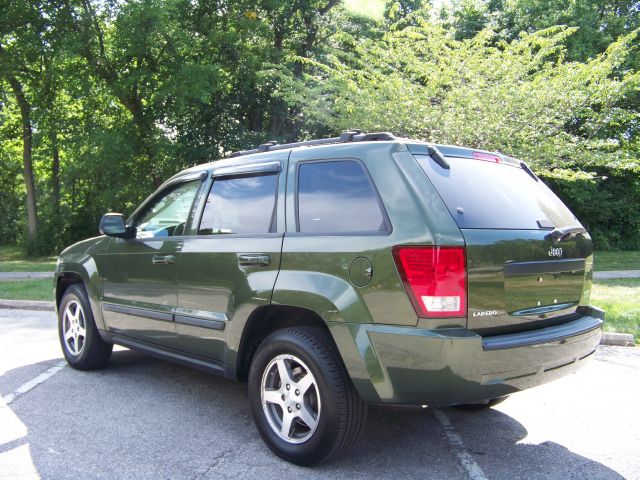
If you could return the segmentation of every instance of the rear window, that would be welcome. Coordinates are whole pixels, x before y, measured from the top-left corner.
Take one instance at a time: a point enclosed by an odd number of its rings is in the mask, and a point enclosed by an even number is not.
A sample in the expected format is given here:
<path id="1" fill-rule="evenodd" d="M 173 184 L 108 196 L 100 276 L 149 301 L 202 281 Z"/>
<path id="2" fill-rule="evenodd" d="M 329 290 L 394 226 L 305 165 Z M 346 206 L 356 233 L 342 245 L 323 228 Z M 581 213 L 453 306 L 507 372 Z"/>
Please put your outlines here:
<path id="1" fill-rule="evenodd" d="M 535 181 L 523 168 L 466 158 L 446 157 L 451 166 L 450 170 L 442 168 L 428 155 L 414 155 L 417 161 L 437 190 L 460 228 L 527 229 L 540 229 L 539 221 L 553 227 L 562 227 L 576 225 L 577 220 L 569 210 L 553 192 L 541 181 Z"/>

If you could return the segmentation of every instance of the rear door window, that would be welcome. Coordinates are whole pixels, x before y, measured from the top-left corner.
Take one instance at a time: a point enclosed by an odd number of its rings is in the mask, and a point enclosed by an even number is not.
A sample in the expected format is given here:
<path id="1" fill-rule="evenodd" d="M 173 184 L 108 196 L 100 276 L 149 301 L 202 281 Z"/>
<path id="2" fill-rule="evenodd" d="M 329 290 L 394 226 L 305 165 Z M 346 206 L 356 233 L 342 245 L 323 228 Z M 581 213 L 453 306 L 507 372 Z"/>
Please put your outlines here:
<path id="1" fill-rule="evenodd" d="M 216 178 L 208 195 L 198 231 L 198 235 L 227 234 L 264 234 L 272 231 L 275 224 L 275 212 L 278 174 L 261 174 Z"/>
<path id="2" fill-rule="evenodd" d="M 520 167 L 466 158 L 447 157 L 451 169 L 444 169 L 428 155 L 415 155 L 416 159 L 442 198 L 460 228 L 511 229 L 541 229 L 540 222 L 545 226 L 560 227 L 576 225 L 578 221 L 557 196 L 541 181 L 537 181 Z"/>
<path id="3" fill-rule="evenodd" d="M 353 160 L 340 160 L 300 163 L 298 173 L 298 194 L 297 199 L 298 231 L 305 233 L 329 234 L 381 233 L 389 230 L 377 193 L 368 174 L 361 163 Z"/>

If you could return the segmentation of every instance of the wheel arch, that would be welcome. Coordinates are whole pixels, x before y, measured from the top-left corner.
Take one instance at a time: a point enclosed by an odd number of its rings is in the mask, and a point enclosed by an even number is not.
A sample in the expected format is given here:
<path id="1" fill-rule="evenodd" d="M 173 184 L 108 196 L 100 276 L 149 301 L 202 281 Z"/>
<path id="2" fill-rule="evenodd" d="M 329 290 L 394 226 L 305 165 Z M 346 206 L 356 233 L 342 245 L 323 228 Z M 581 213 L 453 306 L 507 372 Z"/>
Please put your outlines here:
<path id="1" fill-rule="evenodd" d="M 79 284 L 83 286 L 88 297 L 95 322 L 99 332 L 103 335 L 105 328 L 100 302 L 101 292 L 101 284 L 95 268 L 91 269 L 93 272 L 92 276 L 81 264 L 66 264 L 62 270 L 56 274 L 55 287 L 55 303 L 56 311 L 59 309 L 64 293 L 70 286 Z M 89 265 L 94 265 L 92 260 Z"/>
<path id="2" fill-rule="evenodd" d="M 66 290 L 72 285 L 77 284 L 81 284 L 84 286 L 85 283 L 83 277 L 79 274 L 75 272 L 61 272 L 58 276 L 56 282 L 55 295 L 56 309 L 59 309 L 62 298 Z"/>
<path id="3" fill-rule="evenodd" d="M 339 351 L 328 326 L 322 318 L 315 312 L 306 308 L 288 305 L 271 305 L 260 306 L 252 312 L 245 325 L 238 348 L 235 375 L 238 380 L 247 381 L 249 369 L 254 354 L 260 344 L 267 336 L 276 331 L 284 328 L 306 326 L 319 328 L 330 334 L 335 348 Z"/>

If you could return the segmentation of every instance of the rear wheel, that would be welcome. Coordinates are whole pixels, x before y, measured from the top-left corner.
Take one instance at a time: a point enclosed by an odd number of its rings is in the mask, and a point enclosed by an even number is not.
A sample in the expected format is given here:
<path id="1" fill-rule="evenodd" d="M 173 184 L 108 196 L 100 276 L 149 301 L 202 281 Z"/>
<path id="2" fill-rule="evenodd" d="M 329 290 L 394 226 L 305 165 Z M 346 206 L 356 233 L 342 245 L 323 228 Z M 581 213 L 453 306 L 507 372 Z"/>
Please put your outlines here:
<path id="1" fill-rule="evenodd" d="M 96 369 L 105 366 L 111 356 L 113 345 L 102 340 L 96 326 L 88 298 L 84 287 L 80 284 L 73 284 L 66 290 L 61 300 L 58 315 L 58 326 L 60 343 L 67 362 L 74 368 L 82 370 Z"/>
<path id="2" fill-rule="evenodd" d="M 501 403 L 508 398 L 508 394 L 507 396 L 498 397 L 496 398 L 490 399 L 485 402 L 478 403 L 466 404 L 455 405 L 455 408 L 462 409 L 460 410 L 475 411 L 484 410 L 492 407 Z"/>
<path id="3" fill-rule="evenodd" d="M 282 458 L 298 465 L 310 465 L 330 460 L 347 451 L 355 444 L 365 424 L 367 409 L 366 404 L 360 399 L 328 334 L 320 328 L 306 327 L 280 330 L 272 334 L 263 341 L 255 354 L 251 364 L 249 379 L 249 396 L 254 420 L 261 436 L 272 451 Z"/>

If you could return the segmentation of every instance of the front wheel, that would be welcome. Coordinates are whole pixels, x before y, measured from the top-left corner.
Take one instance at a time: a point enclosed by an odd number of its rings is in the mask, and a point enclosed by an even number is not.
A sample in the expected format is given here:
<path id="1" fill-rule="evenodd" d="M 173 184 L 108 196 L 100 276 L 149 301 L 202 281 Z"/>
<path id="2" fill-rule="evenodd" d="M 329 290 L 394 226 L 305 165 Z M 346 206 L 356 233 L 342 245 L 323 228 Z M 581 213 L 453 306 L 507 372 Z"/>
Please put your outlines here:
<path id="1" fill-rule="evenodd" d="M 366 404 L 360 399 L 328 334 L 320 328 L 305 327 L 280 330 L 273 333 L 261 343 L 252 360 L 249 377 L 249 396 L 254 420 L 261 436 L 272 451 L 282 458 L 296 464 L 306 466 L 330 460 L 347 451 L 355 444 L 365 424 L 367 409 Z"/>
<path id="2" fill-rule="evenodd" d="M 79 284 L 73 284 L 65 291 L 60 303 L 58 314 L 58 326 L 60 343 L 65 357 L 71 367 L 81 370 L 89 370 L 104 367 L 111 356 L 113 345 L 102 340 L 96 326 L 88 297 L 83 285 Z"/>

